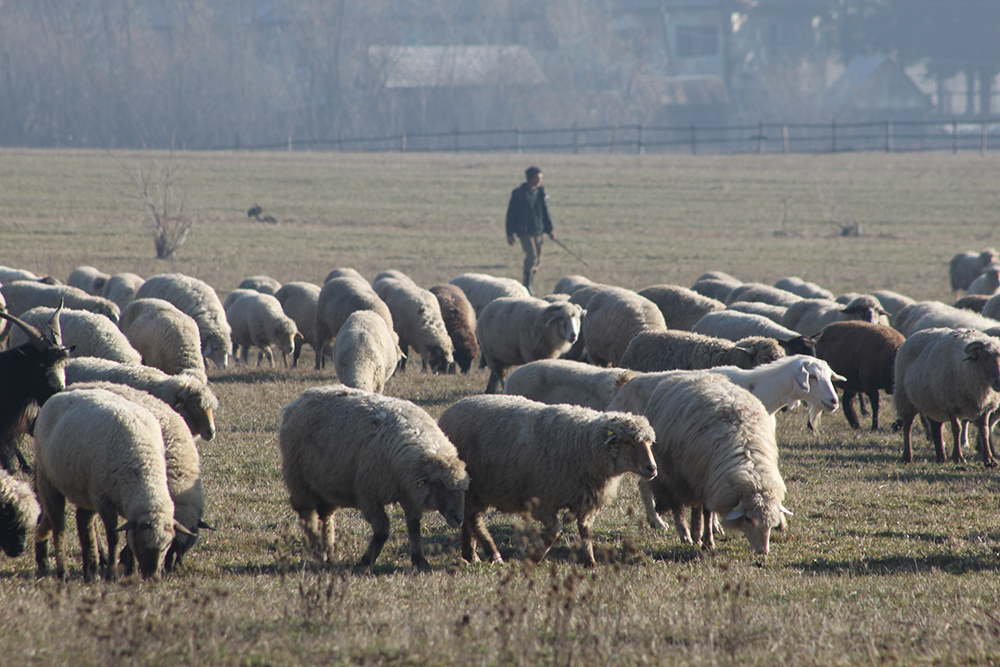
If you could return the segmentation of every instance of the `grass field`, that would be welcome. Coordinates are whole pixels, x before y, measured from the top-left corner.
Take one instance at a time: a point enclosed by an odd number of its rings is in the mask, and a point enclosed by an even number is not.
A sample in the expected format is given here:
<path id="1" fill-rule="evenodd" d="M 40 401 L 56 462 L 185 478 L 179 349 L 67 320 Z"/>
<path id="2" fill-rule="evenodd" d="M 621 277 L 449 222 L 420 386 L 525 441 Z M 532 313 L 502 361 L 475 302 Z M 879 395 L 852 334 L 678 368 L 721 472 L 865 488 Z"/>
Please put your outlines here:
<path id="1" fill-rule="evenodd" d="M 393 664 L 711 665 L 1000 664 L 1000 534 L 996 472 L 977 463 L 938 465 L 921 434 L 912 464 L 902 465 L 900 434 L 850 430 L 840 413 L 824 417 L 820 434 L 806 431 L 803 411 L 779 415 L 777 433 L 792 517 L 787 532 L 776 536 L 767 559 L 753 558 L 742 535 L 725 536 L 711 555 L 645 526 L 633 478 L 594 524 L 600 567 L 578 567 L 575 528 L 569 525 L 551 555 L 538 567 L 527 566 L 520 552 L 536 526 L 518 517 L 491 515 L 488 522 L 508 563 L 469 566 L 457 554 L 457 534 L 436 514 L 423 521 L 432 573 L 414 574 L 399 508 L 392 513 L 394 533 L 371 575 L 351 571 L 369 538 L 369 527 L 354 510 L 339 513 L 336 564 L 323 569 L 311 565 L 281 480 L 276 440 L 279 410 L 306 388 L 335 381 L 331 372 L 315 372 L 308 350 L 297 370 L 237 366 L 209 372 L 220 401 L 217 439 L 201 445 L 209 531 L 176 574 L 159 582 L 83 583 L 74 536 L 71 540 L 72 578 L 35 580 L 32 555 L 0 560 L 0 665 L 204 664 L 208 665 Z M 195 226 L 187 243 L 169 260 L 157 260 L 127 173 L 167 154 L 0 150 L 0 264 L 66 278 L 75 265 L 90 264 L 109 272 L 186 273 L 208 281 L 223 296 L 251 274 L 320 282 L 331 268 L 351 265 L 369 278 L 382 269 L 402 269 L 424 287 L 472 270 L 517 278 L 523 254 L 503 241 L 503 214 L 510 190 L 530 163 L 542 166 L 558 237 L 590 264 L 586 267 L 547 241 L 538 283 L 544 291 L 568 273 L 635 289 L 662 282 L 690 285 L 701 272 L 717 268 L 749 281 L 798 275 L 839 293 L 887 288 L 918 298 L 950 301 L 946 262 L 957 252 L 1000 244 L 1000 155 L 625 156 L 175 153 Z M 436 417 L 452 402 L 485 388 L 487 375 L 429 376 L 412 367 L 388 383 L 387 393 L 413 400 Z M 279 220 L 277 226 L 248 221 L 245 211 L 256 201 Z M 860 239 L 838 235 L 847 224 L 861 224 Z M 882 422 L 895 418 L 889 401 Z"/>

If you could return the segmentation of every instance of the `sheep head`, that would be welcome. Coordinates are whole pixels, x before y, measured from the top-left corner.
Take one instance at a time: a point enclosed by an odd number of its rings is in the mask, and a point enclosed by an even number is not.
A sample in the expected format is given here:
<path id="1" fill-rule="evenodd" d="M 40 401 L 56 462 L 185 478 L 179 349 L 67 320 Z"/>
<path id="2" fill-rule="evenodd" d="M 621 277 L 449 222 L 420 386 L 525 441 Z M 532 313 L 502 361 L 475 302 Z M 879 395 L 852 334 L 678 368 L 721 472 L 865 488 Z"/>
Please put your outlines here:
<path id="1" fill-rule="evenodd" d="M 441 459 L 432 458 L 426 462 L 411 491 L 414 501 L 421 506 L 439 512 L 451 528 L 458 528 L 462 526 L 464 518 L 465 494 L 468 490 L 470 481 L 463 462 L 456 457 Z"/>
<path id="2" fill-rule="evenodd" d="M 654 479 L 658 472 L 656 462 L 651 449 L 656 435 L 646 417 L 624 413 L 607 413 L 607 419 L 600 420 L 597 427 L 602 430 L 603 445 L 614 459 L 613 468 L 617 473 L 633 472 L 648 480 Z"/>
<path id="3" fill-rule="evenodd" d="M 974 340 L 965 346 L 964 351 L 966 355 L 964 361 L 977 365 L 988 379 L 989 385 L 993 391 L 1000 391 L 1000 345 L 988 340 Z"/>
<path id="4" fill-rule="evenodd" d="M 742 531 L 749 542 L 752 552 L 758 555 L 767 555 L 769 551 L 769 539 L 771 530 L 777 528 L 782 525 L 782 513 L 791 516 L 792 512 L 775 499 L 767 498 L 759 494 L 742 498 L 739 502 L 724 518 L 722 523 L 724 527 Z"/>

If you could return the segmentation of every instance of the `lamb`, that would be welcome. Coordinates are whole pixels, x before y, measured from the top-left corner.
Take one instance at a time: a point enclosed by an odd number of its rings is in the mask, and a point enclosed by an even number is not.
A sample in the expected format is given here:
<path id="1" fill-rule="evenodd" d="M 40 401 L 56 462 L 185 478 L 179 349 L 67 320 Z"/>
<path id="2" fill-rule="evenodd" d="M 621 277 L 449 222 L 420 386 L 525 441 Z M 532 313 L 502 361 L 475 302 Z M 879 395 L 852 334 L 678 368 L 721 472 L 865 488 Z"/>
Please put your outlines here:
<path id="1" fill-rule="evenodd" d="M 784 350 L 775 339 L 764 337 L 751 337 L 735 342 L 689 332 L 669 331 L 663 333 L 641 334 L 630 342 L 620 362 L 620 366 L 643 372 L 674 370 L 692 370 L 731 365 L 746 369 L 773 361 L 785 356 Z"/>
<path id="2" fill-rule="evenodd" d="M 159 423 L 150 410 L 101 388 L 60 393 L 51 398 L 40 411 L 35 431 L 36 485 L 43 513 L 35 534 L 38 575 L 48 574 L 48 540 L 51 535 L 56 555 L 56 576 L 63 579 L 66 575 L 64 543 L 66 499 L 76 505 L 85 579 L 90 582 L 98 570 L 98 548 L 93 529 L 93 516 L 98 513 L 104 525 L 109 554 L 116 554 L 118 539 L 118 515 L 125 517 L 126 540 L 144 578 L 160 576 L 166 554 L 176 534 L 187 530 L 174 519 L 174 506 L 168 490 L 164 445 Z M 104 579 L 111 580 L 118 576 L 111 558 Z"/>
<path id="3" fill-rule="evenodd" d="M 476 541 L 480 542 L 493 562 L 502 562 L 502 558 L 485 525 L 483 514 L 490 506 L 506 513 L 529 513 L 544 526 L 543 544 L 530 558 L 538 563 L 550 549 L 559 535 L 558 511 L 565 508 L 576 520 L 583 547 L 584 564 L 596 565 L 590 529 L 598 511 L 615 497 L 622 474 L 632 472 L 647 480 L 655 477 L 658 471 L 650 449 L 654 435 L 645 417 L 614 412 L 601 412 L 571 405 L 544 405 L 519 396 L 472 396 L 456 402 L 442 413 L 438 425 L 455 445 L 472 478 L 466 496 L 461 555 L 469 562 L 477 561 Z"/>
<path id="4" fill-rule="evenodd" d="M 370 310 L 362 310 L 352 313 L 340 330 L 333 346 L 334 367 L 338 380 L 346 386 L 382 394 L 386 382 L 393 374 L 403 354 L 398 343 L 398 336 L 391 330 L 380 316 Z"/>
<path id="5" fill-rule="evenodd" d="M 746 283 L 734 288 L 727 296 L 725 302 L 728 305 L 738 301 L 746 301 L 757 302 L 784 307 L 789 307 L 803 299 L 787 291 L 759 283 Z"/>
<path id="6" fill-rule="evenodd" d="M 331 386 L 307 389 L 282 410 L 278 441 L 282 459 L 282 473 L 290 495 L 291 505 L 300 518 L 310 545 L 324 560 L 334 546 L 334 512 L 341 507 L 359 508 L 373 529 L 373 536 L 357 567 L 371 569 L 390 534 L 390 522 L 383 506 L 399 502 L 406 517 L 412 562 L 420 570 L 431 569 L 423 553 L 420 525 L 423 512 L 436 509 L 453 528 L 462 526 L 466 491 L 470 480 L 454 446 L 428 414 L 411 402 L 350 388 Z"/>
<path id="7" fill-rule="evenodd" d="M 58 317 L 64 345 L 73 350 L 71 354 L 75 357 L 100 357 L 121 363 L 137 365 L 141 363 L 141 355 L 131 344 L 125 334 L 105 317 L 87 311 L 73 310 L 63 310 Z M 55 316 L 56 308 L 37 307 L 22 314 L 21 319 L 39 329 Z M 28 342 L 29 338 L 22 330 L 15 330 L 10 337 L 11 346 L 17 346 Z"/>
<path id="8" fill-rule="evenodd" d="M 912 461 L 911 428 L 916 415 L 920 413 L 927 419 L 938 462 L 946 461 L 942 437 L 942 424 L 946 421 L 951 423 L 954 441 L 953 460 L 958 463 L 964 460 L 962 449 L 967 443 L 967 429 L 959 424 L 959 420 L 968 420 L 976 423 L 983 452 L 983 462 L 986 467 L 996 467 L 990 432 L 990 417 L 1000 406 L 1000 342 L 976 330 L 931 328 L 914 333 L 901 344 L 897 352 L 894 377 L 894 401 L 897 413 L 902 422 L 904 444 L 902 461 L 907 464 Z"/>
<path id="9" fill-rule="evenodd" d="M 913 305 L 904 309 L 897 315 L 895 327 L 900 333 L 907 337 L 918 331 L 934 328 L 973 329 L 986 332 L 1000 327 L 1000 321 L 965 310 L 956 308 L 937 302 L 918 302 Z M 984 308 L 984 312 L 988 311 L 989 301 Z"/>
<path id="10" fill-rule="evenodd" d="M 162 274 L 153 277 L 144 282 L 136 294 L 136 298 L 161 298 L 171 303 L 195 320 L 199 328 L 203 356 L 211 360 L 220 368 L 226 368 L 232 352 L 231 332 L 223 306 L 214 289 L 203 281 L 181 274 Z"/>
<path id="11" fill-rule="evenodd" d="M 109 278 L 101 292 L 101 296 L 113 302 L 122 310 L 136 298 L 136 293 L 144 281 L 144 279 L 133 273 L 114 274 Z"/>
<path id="12" fill-rule="evenodd" d="M 446 330 L 452 341 L 454 352 L 454 360 L 464 375 L 469 372 L 473 361 L 480 355 L 480 347 L 475 333 L 476 325 L 476 314 L 471 304 L 463 291 L 458 286 L 449 284 L 437 284 L 428 289 L 437 298 Z"/>
<path id="13" fill-rule="evenodd" d="M 399 371 L 405 371 L 406 356 L 412 346 L 420 355 L 424 372 L 429 369 L 435 373 L 447 372 L 454 364 L 454 347 L 445 325 L 437 297 L 429 291 L 421 288 L 411 281 L 405 282 L 384 276 L 377 284 L 376 292 L 391 312 L 394 329 L 399 337 L 399 346 L 403 354 L 399 364 Z"/>
<path id="14" fill-rule="evenodd" d="M 967 289 L 975 279 L 981 275 L 987 266 L 997 261 L 998 257 L 997 251 L 992 248 L 986 248 L 978 254 L 974 252 L 965 252 L 955 255 L 950 262 L 950 281 L 953 293 Z"/>
<path id="15" fill-rule="evenodd" d="M 159 369 L 170 375 L 189 374 L 207 384 L 207 375 L 197 323 L 189 316 L 167 301 L 160 299 L 142 298 L 133 301 L 123 309 L 120 324 L 121 330 L 141 356 L 144 365 Z"/>
<path id="16" fill-rule="evenodd" d="M 632 291 L 621 288 L 607 288 L 590 298 L 582 325 L 582 334 L 586 342 L 588 362 L 600 366 L 617 365 L 629 342 L 636 336 L 642 334 L 665 332 L 667 328 L 662 314 L 656 304 Z"/>
<path id="17" fill-rule="evenodd" d="M 842 377 L 835 385 L 843 390 L 843 406 L 845 417 L 852 428 L 861 429 L 853 404 L 854 397 L 860 393 L 868 396 L 872 409 L 872 431 L 878 430 L 879 405 L 879 389 L 883 390 L 889 395 L 893 395 L 895 361 L 898 348 L 905 339 L 900 333 L 886 326 L 858 321 L 835 322 L 827 326 L 818 338 L 816 346 L 817 356 L 827 362 L 832 369 Z"/>
<path id="18" fill-rule="evenodd" d="M 737 301 L 726 307 L 726 310 L 762 316 L 779 325 L 787 311 L 787 307 L 773 305 L 760 302 L 750 301 Z M 691 330 L 690 326 L 685 330 Z"/>
<path id="19" fill-rule="evenodd" d="M 394 330 L 392 316 L 388 308 L 366 281 L 348 277 L 339 277 L 327 281 L 322 287 L 318 300 L 314 328 L 315 343 L 319 347 L 316 356 L 315 369 L 320 370 L 325 363 L 326 349 L 350 314 L 358 310 L 373 310 L 385 320 L 390 330 Z"/>
<path id="20" fill-rule="evenodd" d="M 82 290 L 64 285 L 50 285 L 28 281 L 18 281 L 1 285 L 0 292 L 6 301 L 8 313 L 19 316 L 31 309 L 42 306 L 56 308 L 62 303 L 67 309 L 84 310 L 105 316 L 114 323 L 118 322 L 120 311 L 117 305 L 106 299 L 88 294 Z"/>
<path id="21" fill-rule="evenodd" d="M 458 286 L 466 295 L 478 318 L 488 303 L 500 298 L 529 298 L 530 294 L 525 286 L 513 279 L 497 277 L 479 273 L 465 273 L 451 280 L 450 284 Z"/>
<path id="22" fill-rule="evenodd" d="M 693 325 L 706 314 L 725 309 L 725 304 L 720 301 L 703 296 L 692 290 L 677 285 L 654 285 L 638 291 L 639 295 L 650 300 L 657 305 L 663 316 L 666 327 L 670 329 L 690 330 Z"/>
<path id="23" fill-rule="evenodd" d="M 782 278 L 775 282 L 774 287 L 780 289 L 787 291 L 803 298 L 817 298 L 833 300 L 835 296 L 832 292 L 823 288 L 815 283 L 806 281 L 796 276 Z"/>
<path id="24" fill-rule="evenodd" d="M 542 300 L 529 297 L 525 298 L 504 298 L 495 300 L 485 307 L 477 322 L 477 336 L 481 349 L 480 367 L 489 366 L 491 373 L 485 393 L 494 393 L 503 387 L 505 375 L 510 366 L 524 364 L 535 360 L 555 358 L 570 348 L 579 335 L 583 310 L 579 306 L 569 303 L 549 303 Z"/>
<path id="25" fill-rule="evenodd" d="M 776 339 L 785 351 L 786 355 L 801 354 L 815 356 L 815 342 L 813 338 L 807 337 L 773 322 L 766 317 L 727 309 L 728 310 L 708 314 L 691 328 L 694 333 L 735 341 L 754 336 L 761 336 Z"/>
<path id="26" fill-rule="evenodd" d="M 562 359 L 545 359 L 531 362 L 514 370 L 506 379 L 504 393 L 511 395 L 519 395 L 534 401 L 549 404 L 569 404 L 603 411 L 621 387 L 636 376 L 635 372 L 620 368 L 606 369 L 575 361 Z"/>
<path id="27" fill-rule="evenodd" d="M 570 275 L 562 278 L 557 281 L 553 289 L 553 293 L 559 293 L 571 295 L 578 289 L 585 286 L 593 284 L 593 281 L 581 275 Z"/>
<path id="28" fill-rule="evenodd" d="M 771 418 L 760 401 L 749 392 L 718 373 L 703 372 L 678 375 L 662 380 L 653 391 L 645 412 L 656 434 L 653 452 L 662 475 L 654 480 L 640 482 L 640 491 L 650 524 L 656 528 L 664 527 L 656 511 L 669 507 L 673 510 L 677 530 L 683 542 L 691 542 L 691 535 L 681 516 L 684 507 L 701 507 L 705 517 L 702 548 L 714 548 L 712 514 L 719 514 L 724 528 L 742 530 L 754 554 L 765 555 L 769 552 L 770 530 L 783 524 L 782 514 L 792 514 L 782 505 L 786 489 L 778 467 L 778 452 Z"/>
<path id="29" fill-rule="evenodd" d="M 66 385 L 83 382 L 104 381 L 127 385 L 150 393 L 166 403 L 183 417 L 192 434 L 200 435 L 206 441 L 212 440 L 215 434 L 214 413 L 218 406 L 218 400 L 209 387 L 190 374 L 169 375 L 155 368 L 122 364 L 95 358 L 77 358 L 68 360 L 65 367 Z"/>
<path id="30" fill-rule="evenodd" d="M 281 287 L 281 283 L 271 277 L 264 275 L 258 275 L 249 277 L 243 280 L 238 287 L 240 289 L 250 289 L 265 294 L 274 296 Z"/>
<path id="31" fill-rule="evenodd" d="M 273 367 L 274 363 L 272 347 L 277 348 L 282 356 L 284 364 L 287 368 L 287 356 L 293 353 L 296 337 L 301 337 L 293 320 L 286 315 L 276 297 L 252 291 L 252 294 L 236 300 L 226 311 L 227 319 L 231 328 L 234 354 L 241 348 L 241 359 L 246 365 L 250 346 L 257 347 L 259 351 L 257 366 L 266 355 Z"/>
<path id="32" fill-rule="evenodd" d="M 316 355 L 319 349 L 315 336 L 316 313 L 321 287 L 312 283 L 304 282 L 294 282 L 283 285 L 275 294 L 284 311 L 295 323 L 302 338 L 296 339 L 293 354 L 292 368 L 296 367 L 304 343 L 308 343 Z"/>
<path id="33" fill-rule="evenodd" d="M 25 548 L 29 531 L 33 532 L 38 521 L 41 510 L 34 492 L 29 484 L 20 481 L 4 470 L 0 468 L 0 548 L 8 557 L 15 558 L 21 555 Z"/>
<path id="34" fill-rule="evenodd" d="M 876 298 L 869 295 L 862 295 L 850 301 L 846 306 L 831 301 L 820 299 L 804 299 L 790 306 L 781 324 L 806 336 L 812 336 L 818 333 L 827 325 L 836 321 L 859 320 L 874 323 L 883 323 L 880 317 L 888 315 Z"/>
<path id="35" fill-rule="evenodd" d="M 362 281 L 367 282 L 361 273 L 354 269 L 349 267 L 345 267 L 341 268 L 335 268 L 328 273 L 324 280 L 324 284 L 335 278 L 339 278 L 343 277 L 354 278 Z"/>
<path id="36" fill-rule="evenodd" d="M 101 296 L 104 287 L 111 276 L 91 266 L 79 266 L 72 271 L 67 281 L 67 285 L 81 289 L 89 294 L 96 296 Z"/>
<path id="37" fill-rule="evenodd" d="M 739 281 L 732 282 L 714 279 L 701 279 L 692 285 L 691 290 L 703 296 L 717 300 L 725 303 L 729 295 L 734 289 L 743 283 Z"/>
<path id="38" fill-rule="evenodd" d="M 967 295 L 974 295 L 979 294 L 992 295 L 996 294 L 1000 288 L 1000 264 L 996 263 L 991 263 L 984 269 L 982 274 L 975 279 L 969 286 L 967 291 Z"/>

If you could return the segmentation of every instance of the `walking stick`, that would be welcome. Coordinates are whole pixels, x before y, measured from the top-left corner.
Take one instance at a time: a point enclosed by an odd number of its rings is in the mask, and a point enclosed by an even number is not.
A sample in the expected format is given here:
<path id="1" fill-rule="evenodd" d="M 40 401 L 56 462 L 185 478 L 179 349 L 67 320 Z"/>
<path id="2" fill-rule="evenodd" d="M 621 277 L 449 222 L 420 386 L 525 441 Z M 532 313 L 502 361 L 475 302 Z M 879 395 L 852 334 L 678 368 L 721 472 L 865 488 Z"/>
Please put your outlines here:
<path id="1" fill-rule="evenodd" d="M 560 241 L 558 239 L 550 237 L 552 241 L 560 247 L 569 254 L 581 262 L 585 266 L 589 267 L 589 265 L 580 255 L 576 253 L 571 250 Z"/>

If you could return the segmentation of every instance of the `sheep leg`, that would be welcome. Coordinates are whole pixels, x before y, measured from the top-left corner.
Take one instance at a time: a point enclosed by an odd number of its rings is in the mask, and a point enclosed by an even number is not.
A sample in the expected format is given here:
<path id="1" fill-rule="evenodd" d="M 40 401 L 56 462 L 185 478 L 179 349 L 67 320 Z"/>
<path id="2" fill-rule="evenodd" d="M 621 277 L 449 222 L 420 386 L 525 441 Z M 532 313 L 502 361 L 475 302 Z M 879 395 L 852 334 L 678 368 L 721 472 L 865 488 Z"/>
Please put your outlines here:
<path id="1" fill-rule="evenodd" d="M 557 515 L 553 512 L 550 516 L 538 517 L 543 523 L 542 547 L 534 549 L 532 554 L 528 557 L 536 563 L 541 562 L 552 547 L 558 538 L 559 532 L 559 524 Z M 592 553 L 592 544 L 591 546 L 591 555 Z"/>
<path id="2" fill-rule="evenodd" d="M 957 418 L 952 417 L 950 421 L 954 444 L 952 458 L 954 463 L 960 463 L 965 461 L 963 453 L 963 449 L 968 447 L 968 423 L 964 421 L 960 423 Z"/>
<path id="3" fill-rule="evenodd" d="M 703 533 L 706 529 L 711 534 L 711 521 L 706 527 L 703 521 L 703 514 L 701 506 L 695 505 L 690 509 L 690 533 L 692 543 L 696 543 L 700 540 L 703 545 L 706 544 Z M 711 536 L 707 542 L 711 543 Z M 694 540 L 697 535 L 698 540 Z"/>
<path id="4" fill-rule="evenodd" d="M 859 395 L 858 404 L 859 402 L 859 410 L 862 416 L 866 416 L 868 413 L 867 407 L 866 407 L 863 395 Z"/>
<path id="5" fill-rule="evenodd" d="M 666 526 L 658 515 L 655 505 L 654 493 L 650 484 L 644 480 L 641 480 L 638 485 L 641 499 L 646 512 L 647 521 L 652 528 L 659 530 L 665 530 Z"/>
<path id="6" fill-rule="evenodd" d="M 82 555 L 84 577 L 86 582 L 92 582 L 98 574 L 99 555 L 95 537 L 94 522 L 96 513 L 94 510 L 78 507 L 76 514 L 76 520 Z"/>
<path id="7" fill-rule="evenodd" d="M 936 452 L 936 461 L 939 463 L 944 463 L 946 459 L 943 443 L 942 431 L 943 427 L 943 423 L 927 418 L 928 430 Z"/>
<path id="8" fill-rule="evenodd" d="M 498 369 L 491 368 L 491 374 L 486 388 L 485 393 L 489 394 L 502 392 L 505 384 L 505 376 L 506 374 L 505 369 L 496 370 Z"/>
<path id="9" fill-rule="evenodd" d="M 374 505 L 366 508 L 361 508 L 364 515 L 373 528 L 373 534 L 365 553 L 356 566 L 360 569 L 371 569 L 381 552 L 390 534 L 390 520 L 383 506 Z"/>
<path id="10" fill-rule="evenodd" d="M 914 416 L 912 415 L 903 419 L 902 430 L 904 443 L 902 461 L 904 463 L 908 463 L 912 462 L 912 447 L 911 434 Z"/>
<path id="11" fill-rule="evenodd" d="M 596 564 L 591 533 L 591 526 L 595 516 L 592 514 L 584 518 L 578 518 L 578 530 L 584 546 L 584 555 L 585 565 L 590 566 L 595 566 Z"/>
<path id="12" fill-rule="evenodd" d="M 66 575 L 65 564 L 65 550 L 62 538 L 65 528 L 66 501 L 65 496 L 40 475 L 36 475 L 36 484 L 39 500 L 44 513 L 36 531 L 36 561 L 39 577 L 48 574 L 48 540 L 51 535 L 52 546 L 55 553 L 57 578 L 64 579 Z"/>
<path id="13" fill-rule="evenodd" d="M 325 560 L 334 553 L 335 547 L 336 532 L 335 521 L 335 509 L 323 506 L 318 513 L 318 520 L 320 525 L 321 535 L 319 543 L 320 555 L 320 560 Z"/>
<path id="14" fill-rule="evenodd" d="M 991 468 L 997 467 L 997 462 L 994 456 L 991 440 L 990 415 L 983 415 L 976 423 L 978 433 L 977 437 L 982 443 L 984 467 Z"/>
<path id="15" fill-rule="evenodd" d="M 296 340 L 293 345 L 292 362 L 291 367 L 296 369 L 298 362 L 304 344 L 304 340 Z"/>
<path id="16" fill-rule="evenodd" d="M 411 559 L 414 565 L 418 570 L 423 572 L 430 571 L 431 568 L 424 555 L 420 525 L 421 521 L 421 517 L 419 514 L 414 517 L 407 517 L 407 529 L 411 550 Z"/>
<path id="17" fill-rule="evenodd" d="M 42 515 L 35 531 L 35 543 L 36 577 L 48 576 L 49 572 L 49 539 L 52 533 L 53 525 L 47 512 Z"/>
<path id="18" fill-rule="evenodd" d="M 842 403 L 844 414 L 848 422 L 852 429 L 860 429 L 860 424 L 854 406 L 854 399 L 858 394 L 855 392 L 849 391 L 845 389 L 843 394 Z"/>
<path id="19" fill-rule="evenodd" d="M 868 397 L 871 404 L 872 418 L 872 422 L 871 431 L 877 431 L 879 427 L 879 409 L 880 407 L 878 389 L 875 390 L 867 394 Z"/>
<path id="20" fill-rule="evenodd" d="M 106 581 L 116 581 L 118 577 L 117 561 L 115 562 L 114 555 L 117 551 L 119 538 L 119 534 L 117 525 L 118 521 L 118 511 L 113 507 L 103 507 L 97 510 L 104 525 L 108 548 L 108 561 L 104 577 Z M 132 554 L 132 558 L 134 558 L 134 553 L 129 545 L 128 549 Z"/>
<path id="21" fill-rule="evenodd" d="M 702 548 L 708 550 L 715 549 L 713 525 L 713 513 L 706 508 L 697 508 L 696 506 L 695 510 L 701 510 L 704 525 L 704 529 L 702 535 Z"/>
<path id="22" fill-rule="evenodd" d="M 481 514 L 474 517 L 466 516 L 463 523 L 460 533 L 461 551 L 462 557 L 468 562 L 479 562 L 480 559 L 476 549 L 476 537 L 471 526 L 472 522 L 477 520 L 481 520 Z"/>

